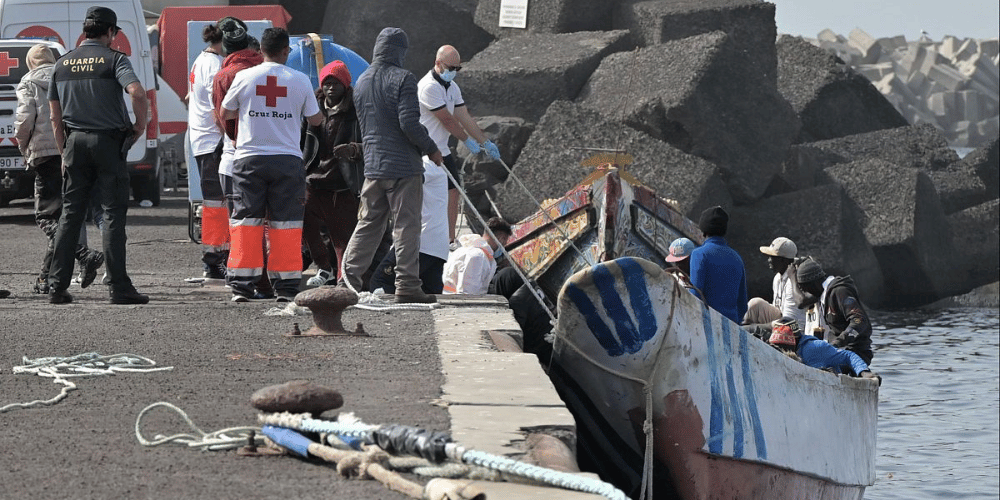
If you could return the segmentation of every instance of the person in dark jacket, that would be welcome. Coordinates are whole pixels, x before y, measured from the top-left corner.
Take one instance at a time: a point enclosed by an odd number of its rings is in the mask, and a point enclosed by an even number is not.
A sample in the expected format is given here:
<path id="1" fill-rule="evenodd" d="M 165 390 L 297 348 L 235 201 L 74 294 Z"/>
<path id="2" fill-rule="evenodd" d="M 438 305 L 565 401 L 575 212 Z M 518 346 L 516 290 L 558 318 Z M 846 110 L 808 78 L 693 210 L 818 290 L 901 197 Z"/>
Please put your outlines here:
<path id="1" fill-rule="evenodd" d="M 786 353 L 794 353 L 799 361 L 814 368 L 821 369 L 828 369 L 836 373 L 846 372 L 857 377 L 876 379 L 881 386 L 881 377 L 871 371 L 869 365 L 856 354 L 850 351 L 838 349 L 828 343 L 813 336 L 802 334 L 796 319 L 784 318 L 775 322 L 768 343 Z"/>
<path id="2" fill-rule="evenodd" d="M 690 259 L 690 276 L 692 285 L 702 292 L 705 303 L 734 322 L 740 323 L 747 310 L 748 299 L 744 264 L 738 253 L 728 246 L 724 237 L 727 231 L 729 218 L 728 214 L 720 205 L 706 209 L 700 216 L 699 227 L 707 238 L 703 244 L 692 251 Z"/>
<path id="3" fill-rule="evenodd" d="M 353 102 L 352 76 L 344 63 L 337 59 L 323 67 L 319 74 L 321 85 L 316 94 L 325 119 L 321 125 L 309 129 L 317 139 L 317 155 L 307 166 L 307 178 L 303 238 L 319 271 L 306 283 L 311 286 L 334 284 L 340 277 L 339 266 L 334 270 L 330 255 L 321 233 L 324 226 L 335 250 L 337 265 L 342 261 L 344 252 L 357 223 L 360 189 L 364 178 L 360 128 Z"/>
<path id="4" fill-rule="evenodd" d="M 808 301 L 816 303 L 826 325 L 834 336 L 830 342 L 834 347 L 847 349 L 857 354 L 867 363 L 871 363 L 873 356 L 871 345 L 871 323 L 859 297 L 858 291 L 850 276 L 835 277 L 827 275 L 818 262 L 810 258 L 798 265 L 796 276 L 800 289 L 807 294 Z"/>
<path id="5" fill-rule="evenodd" d="M 423 168 L 421 155 L 426 155 L 437 165 L 442 165 L 442 154 L 419 120 L 420 116 L 417 95 L 417 81 L 414 75 L 402 67 L 409 40 L 404 30 L 389 27 L 382 30 L 375 43 L 372 64 L 358 78 L 353 96 L 363 136 L 365 182 L 362 189 L 360 219 L 345 251 L 342 284 L 360 292 L 363 286 L 363 273 L 369 268 L 390 216 L 393 221 L 393 244 L 396 255 L 396 302 L 428 303 L 437 300 L 422 291 L 418 260 L 420 246 Z"/>

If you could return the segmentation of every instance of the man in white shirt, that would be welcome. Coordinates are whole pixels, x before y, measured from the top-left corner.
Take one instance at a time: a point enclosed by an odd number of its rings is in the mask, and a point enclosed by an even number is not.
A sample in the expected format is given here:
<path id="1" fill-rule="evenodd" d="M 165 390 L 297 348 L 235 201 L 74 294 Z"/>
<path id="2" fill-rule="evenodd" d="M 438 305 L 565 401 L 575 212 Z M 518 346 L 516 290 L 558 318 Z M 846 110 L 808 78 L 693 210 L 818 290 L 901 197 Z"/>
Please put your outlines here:
<path id="1" fill-rule="evenodd" d="M 470 114 L 461 94 L 461 90 L 454 80 L 461 68 L 461 59 L 459 53 L 453 46 L 445 45 L 438 49 L 434 67 L 418 83 L 418 97 L 420 108 L 420 123 L 424 125 L 442 153 L 445 166 L 457 182 L 461 182 L 459 162 L 450 153 L 448 141 L 451 136 L 463 142 L 473 155 L 483 150 L 494 160 L 501 160 L 497 146 L 487 138 Z M 448 219 L 449 241 L 454 241 L 459 199 L 458 187 L 449 178 L 448 185 Z"/>
<path id="2" fill-rule="evenodd" d="M 477 295 L 486 294 L 497 267 L 496 258 L 502 254 L 500 248 L 505 245 L 511 234 L 511 229 L 509 224 L 500 218 L 494 217 L 487 221 L 487 226 L 496 238 L 491 237 L 489 231 L 484 231 L 482 236 L 472 234 L 461 236 L 459 242 L 461 246 L 450 254 L 444 269 L 443 280 L 443 294 L 470 294 Z"/>
<path id="3" fill-rule="evenodd" d="M 202 235 L 204 274 L 207 278 L 224 279 L 229 246 L 229 218 L 219 174 L 222 133 L 215 118 L 212 96 L 213 81 L 222 64 L 222 32 L 214 23 L 204 27 L 202 38 L 209 46 L 199 54 L 192 66 L 189 76 L 188 111 L 189 137 L 192 153 L 197 164 L 202 194 Z"/>
<path id="4" fill-rule="evenodd" d="M 801 325 L 806 324 L 805 310 L 798 308 L 793 293 L 796 285 L 795 278 L 795 270 L 791 265 L 797 254 L 797 247 L 793 241 L 785 237 L 779 237 L 774 239 L 770 245 L 760 247 L 760 251 L 768 257 L 768 265 L 775 273 L 772 284 L 773 298 L 770 303 L 759 297 L 752 298 L 748 303 L 748 310 L 744 318 L 743 324 L 769 324 L 773 321 L 783 318 L 793 318 Z"/>
<path id="5" fill-rule="evenodd" d="M 305 189 L 305 174 L 299 142 L 303 117 L 315 127 L 324 121 L 311 83 L 305 74 L 285 66 L 290 51 L 288 34 L 283 28 L 268 28 L 262 36 L 261 46 L 264 62 L 257 66 L 239 72 L 222 102 L 223 119 L 238 118 L 237 144 L 233 160 L 233 212 L 231 217 L 232 241 L 227 280 L 232 289 L 234 302 L 247 302 L 254 294 L 254 284 L 263 272 L 264 263 L 262 242 L 264 237 L 264 219 L 268 221 L 268 249 L 267 271 L 279 302 L 291 301 L 298 292 L 302 269 L 301 247 Z"/>

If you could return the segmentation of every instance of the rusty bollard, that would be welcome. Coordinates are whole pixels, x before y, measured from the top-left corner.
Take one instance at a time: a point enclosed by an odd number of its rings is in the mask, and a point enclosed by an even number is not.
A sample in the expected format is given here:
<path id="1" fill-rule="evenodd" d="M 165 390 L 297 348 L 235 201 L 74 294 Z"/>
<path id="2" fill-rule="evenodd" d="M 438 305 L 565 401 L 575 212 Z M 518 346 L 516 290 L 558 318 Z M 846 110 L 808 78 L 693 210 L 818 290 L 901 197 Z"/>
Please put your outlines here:
<path id="1" fill-rule="evenodd" d="M 344 309 L 357 303 L 357 294 L 343 287 L 322 286 L 301 292 L 295 298 L 295 303 L 300 306 L 309 308 L 313 315 L 315 326 L 301 336 L 348 335 L 366 335 L 360 326 L 355 332 L 350 332 L 344 328 L 341 317 Z"/>

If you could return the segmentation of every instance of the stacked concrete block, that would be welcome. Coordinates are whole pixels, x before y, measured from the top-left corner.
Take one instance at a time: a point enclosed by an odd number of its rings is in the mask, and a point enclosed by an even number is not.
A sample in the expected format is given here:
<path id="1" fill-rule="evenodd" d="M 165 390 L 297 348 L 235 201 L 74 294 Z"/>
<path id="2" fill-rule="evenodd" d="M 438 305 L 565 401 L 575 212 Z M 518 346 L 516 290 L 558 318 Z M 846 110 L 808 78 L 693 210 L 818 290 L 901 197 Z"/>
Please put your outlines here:
<path id="1" fill-rule="evenodd" d="M 709 160 L 722 168 L 735 203 L 751 203 L 761 197 L 787 155 L 787 149 L 798 135 L 799 122 L 791 106 L 764 76 L 752 70 L 740 47 L 725 33 L 717 31 L 639 49 L 632 53 L 613 54 L 604 59 L 581 92 L 578 102 L 610 119 L 623 120 L 627 125 L 673 145 L 683 151 Z"/>
<path id="2" fill-rule="evenodd" d="M 715 31 L 724 31 L 748 60 L 752 68 L 774 82 L 776 77 L 776 58 L 774 44 L 776 36 L 775 5 L 759 0 L 656 0 L 636 2 L 623 2 L 615 12 L 614 28 L 630 30 L 642 46 L 649 46 Z"/>
<path id="3" fill-rule="evenodd" d="M 603 32 L 581 32 L 565 34 L 531 34 L 498 40 L 464 64 L 460 79 L 463 96 L 477 115 L 517 116 L 530 121 L 536 121 L 554 100 L 574 100 L 587 80 L 603 58 L 614 52 L 632 49 L 634 45 L 626 30 Z"/>
<path id="4" fill-rule="evenodd" d="M 951 260 L 954 249 L 947 219 L 942 209 L 938 195 L 928 175 L 915 168 L 904 167 L 879 159 L 868 159 L 835 166 L 825 171 L 846 190 L 847 195 L 860 210 L 860 221 L 865 235 L 877 258 L 883 275 L 885 291 L 883 305 L 889 307 L 907 307 L 923 305 L 941 297 L 954 294 L 959 287 L 950 272 L 941 272 L 956 266 Z"/>
<path id="5" fill-rule="evenodd" d="M 475 10 L 475 23 L 498 39 L 526 34 L 549 33 L 568 33 L 582 31 L 609 30 L 611 26 L 612 13 L 617 2 L 605 0 L 551 0 L 539 1 L 533 0 L 528 2 L 525 28 L 500 27 L 501 0 L 480 0 Z"/>
<path id="6" fill-rule="evenodd" d="M 949 214 L 980 204 L 995 198 L 979 176 L 971 169 L 958 164 L 943 170 L 928 173 L 939 195 L 944 213 Z"/>
<path id="7" fill-rule="evenodd" d="M 803 143 L 907 125 L 906 121 L 887 99 L 865 78 L 840 61 L 836 57 L 798 37 L 780 36 L 776 44 L 778 57 L 778 89 L 789 102 L 803 123 L 797 142 Z"/>
<path id="8" fill-rule="evenodd" d="M 419 8 L 415 8 L 410 0 L 330 0 L 326 5 L 325 13 L 320 32 L 334 34 L 334 41 L 353 50 L 369 61 L 377 35 L 385 27 L 397 27 L 407 31 L 409 46 L 403 66 L 420 78 L 433 67 L 437 50 L 441 45 L 448 44 L 455 46 L 466 61 L 493 41 L 493 36 L 474 24 L 472 18 L 475 5 L 463 0 L 422 0 Z M 285 1 L 285 5 L 296 5 L 296 2 Z"/>
<path id="9" fill-rule="evenodd" d="M 959 160 L 957 153 L 950 148 L 943 134 L 932 126 L 926 125 L 908 126 L 871 132 L 811 143 L 810 145 L 842 158 L 843 163 L 867 159 L 879 159 L 902 166 L 928 171 L 942 170 Z"/>
<path id="10" fill-rule="evenodd" d="M 925 37 L 918 41 L 906 43 L 903 37 L 875 39 L 856 28 L 847 39 L 828 30 L 821 32 L 813 43 L 839 57 L 877 85 L 876 86 L 911 124 L 930 123 L 945 133 L 951 145 L 958 147 L 977 147 L 989 141 L 1000 129 L 1000 74 L 997 48 L 1000 43 L 997 39 L 982 40 L 957 38 L 949 35 L 937 43 Z"/>
<path id="11" fill-rule="evenodd" d="M 989 191 L 989 199 L 997 199 L 1000 195 L 1000 146 L 998 137 L 995 134 L 993 140 L 988 144 L 973 151 L 963 158 L 957 166 L 957 168 L 972 170 L 978 176 Z"/>
<path id="12" fill-rule="evenodd" d="M 800 256 L 811 255 L 821 263 L 826 271 L 834 275 L 852 275 L 864 302 L 873 306 L 880 304 L 883 299 L 882 288 L 882 276 L 879 264 L 860 225 L 857 210 L 838 184 L 829 184 L 764 199 L 750 206 L 733 207 L 726 241 L 738 251 L 744 261 L 750 295 L 771 298 L 773 272 L 768 269 L 767 256 L 759 252 L 759 247 L 768 245 L 775 237 L 783 236 L 792 239 L 796 244 Z"/>
<path id="13" fill-rule="evenodd" d="M 538 201 L 561 197 L 589 174 L 593 168 L 582 166 L 581 162 L 599 153 L 596 149 L 614 149 L 626 151 L 635 161 L 623 168 L 663 197 L 677 200 L 680 211 L 689 217 L 696 218 L 704 208 L 715 205 L 731 206 L 732 202 L 718 168 L 710 162 L 683 152 L 661 141 L 570 102 L 558 101 L 553 103 L 539 122 L 524 148 L 513 170 Z M 512 179 L 497 187 L 497 196 L 502 215 L 509 221 L 517 221 L 538 210 L 530 196 Z"/>
<path id="14" fill-rule="evenodd" d="M 954 259 L 965 264 L 955 272 L 955 281 L 963 284 L 958 293 L 963 293 L 976 287 L 997 281 L 1000 267 L 1000 200 L 994 200 L 963 210 L 948 217 L 956 251 Z"/>

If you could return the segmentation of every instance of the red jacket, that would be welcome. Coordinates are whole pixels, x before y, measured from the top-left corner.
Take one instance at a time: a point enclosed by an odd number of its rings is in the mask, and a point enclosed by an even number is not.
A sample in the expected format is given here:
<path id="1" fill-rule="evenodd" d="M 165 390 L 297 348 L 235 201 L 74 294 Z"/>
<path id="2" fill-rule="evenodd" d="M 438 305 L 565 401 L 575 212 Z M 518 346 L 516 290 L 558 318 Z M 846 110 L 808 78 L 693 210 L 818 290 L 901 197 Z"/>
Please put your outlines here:
<path id="1" fill-rule="evenodd" d="M 221 68 L 216 75 L 213 81 L 212 99 L 217 122 L 231 140 L 236 140 L 237 132 L 237 120 L 221 120 L 223 112 L 221 104 L 239 71 L 261 64 L 264 60 L 261 54 L 251 49 L 243 49 L 227 56 L 223 61 Z"/>

